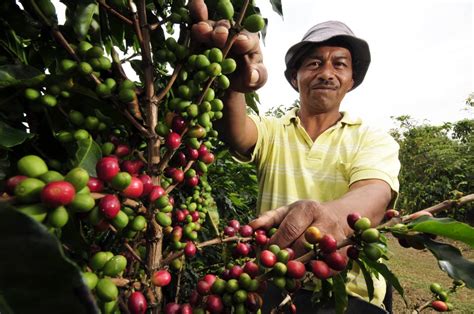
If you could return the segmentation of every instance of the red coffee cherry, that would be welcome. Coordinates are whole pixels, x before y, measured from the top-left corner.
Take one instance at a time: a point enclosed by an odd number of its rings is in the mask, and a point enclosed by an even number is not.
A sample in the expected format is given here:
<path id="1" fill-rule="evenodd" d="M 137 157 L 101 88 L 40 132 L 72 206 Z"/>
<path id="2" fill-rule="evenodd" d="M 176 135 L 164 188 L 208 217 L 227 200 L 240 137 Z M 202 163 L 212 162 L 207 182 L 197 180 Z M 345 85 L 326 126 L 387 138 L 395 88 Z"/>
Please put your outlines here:
<path id="1" fill-rule="evenodd" d="M 173 302 L 166 304 L 166 305 L 164 309 L 164 313 L 167 314 L 179 314 L 181 306 L 178 304 Z"/>
<path id="2" fill-rule="evenodd" d="M 184 253 L 186 257 L 190 258 L 195 256 L 197 251 L 195 244 L 191 241 L 188 241 L 184 249 Z"/>
<path id="3" fill-rule="evenodd" d="M 230 237 L 235 236 L 236 232 L 234 228 L 229 226 L 225 226 L 227 227 L 224 227 L 224 233 L 225 235 Z"/>
<path id="4" fill-rule="evenodd" d="M 443 312 L 448 311 L 448 305 L 444 302 L 440 300 L 436 300 L 431 303 L 432 308 L 437 311 L 439 312 Z"/>
<path id="5" fill-rule="evenodd" d="M 11 177 L 6 181 L 5 186 L 5 192 L 9 195 L 11 196 L 14 195 L 14 191 L 17 184 L 29 177 L 22 175 L 17 175 L 12 177 Z"/>
<path id="6" fill-rule="evenodd" d="M 319 247 L 322 252 L 325 253 L 329 253 L 334 252 L 337 248 L 337 242 L 333 236 L 329 234 L 327 234 L 323 236 L 319 243 Z"/>
<path id="7" fill-rule="evenodd" d="M 104 184 L 100 179 L 93 177 L 89 177 L 89 181 L 88 181 L 87 185 L 90 191 L 90 192 L 97 193 L 102 192 L 104 188 Z"/>
<path id="8" fill-rule="evenodd" d="M 42 202 L 48 206 L 53 208 L 69 204 L 74 199 L 75 195 L 75 190 L 74 186 L 70 183 L 65 181 L 55 181 L 47 184 L 43 188 L 41 192 L 41 198 Z"/>
<path id="9" fill-rule="evenodd" d="M 353 229 L 355 229 L 355 227 L 354 226 L 356 221 L 362 217 L 360 213 L 356 212 L 352 213 L 347 216 L 347 222 L 349 226 Z"/>
<path id="10" fill-rule="evenodd" d="M 232 226 L 230 227 L 234 228 L 234 230 L 239 230 L 240 228 L 240 222 L 238 220 L 232 219 L 234 220 L 230 220 L 228 223 L 228 226 Z"/>
<path id="11" fill-rule="evenodd" d="M 181 137 L 178 133 L 172 132 L 171 132 L 166 136 L 165 145 L 171 150 L 175 150 L 179 148 L 181 144 Z"/>
<path id="12" fill-rule="evenodd" d="M 331 275 L 331 270 L 327 264 L 323 261 L 319 260 L 313 260 L 310 262 L 310 266 L 313 273 L 316 277 L 323 280 L 329 278 Z"/>
<path id="13" fill-rule="evenodd" d="M 163 286 L 167 286 L 171 281 L 171 275 L 167 270 L 163 269 L 162 270 L 156 271 L 153 275 L 151 279 L 152 283 L 156 286 L 162 287 Z"/>
<path id="14" fill-rule="evenodd" d="M 145 297 L 142 292 L 138 291 L 133 291 L 128 300 L 128 308 L 131 314 L 144 314 L 147 308 L 147 302 Z"/>
<path id="15" fill-rule="evenodd" d="M 113 194 L 108 194 L 99 200 L 99 209 L 106 218 L 111 219 L 115 218 L 118 214 L 120 210 L 121 206 L 121 204 L 117 196 Z"/>
<path id="16" fill-rule="evenodd" d="M 269 268 L 274 266 L 277 261 L 277 259 L 276 255 L 272 252 L 268 250 L 265 250 L 261 252 L 260 259 L 260 263 L 264 266 Z"/>
<path id="17" fill-rule="evenodd" d="M 206 309 L 213 314 L 222 313 L 223 309 L 224 311 L 224 306 L 221 298 L 217 295 L 209 295 L 206 302 Z"/>
<path id="18" fill-rule="evenodd" d="M 152 179 L 151 177 L 145 174 L 143 174 L 138 176 L 138 178 L 142 181 L 143 187 L 143 191 L 142 196 L 146 196 L 149 195 L 153 188 L 153 184 Z"/>
<path id="19" fill-rule="evenodd" d="M 289 260 L 287 264 L 287 276 L 292 277 L 290 278 L 300 279 L 304 277 L 306 271 L 305 266 L 302 262 L 293 260 Z"/>
<path id="20" fill-rule="evenodd" d="M 252 227 L 248 225 L 244 225 L 239 228 L 239 234 L 243 237 L 248 237 L 252 236 L 253 232 L 253 228 Z"/>
<path id="21" fill-rule="evenodd" d="M 342 254 L 336 251 L 337 252 L 332 252 L 324 256 L 324 259 L 326 263 L 327 263 L 329 267 L 335 270 L 340 271 L 344 270 L 347 264 L 347 260 L 345 256 Z"/>
<path id="22" fill-rule="evenodd" d="M 126 197 L 131 198 L 139 198 L 143 193 L 143 183 L 140 179 L 136 177 L 131 177 L 131 183 L 120 193 Z"/>
<path id="23" fill-rule="evenodd" d="M 119 164 L 117 158 L 109 156 L 108 157 L 104 157 L 100 159 L 98 163 L 96 165 L 96 169 L 99 180 L 100 179 L 107 182 L 111 181 L 115 175 L 117 175 L 120 170 Z"/>
<path id="24" fill-rule="evenodd" d="M 259 275 L 259 268 L 257 264 L 251 261 L 249 261 L 244 264 L 244 266 L 243 271 L 248 274 L 249 274 L 251 278 L 254 278 Z"/>
<path id="25" fill-rule="evenodd" d="M 211 289 L 211 285 L 207 282 L 203 280 L 200 280 L 197 284 L 197 285 L 196 289 L 201 296 L 204 296 L 209 294 Z"/>

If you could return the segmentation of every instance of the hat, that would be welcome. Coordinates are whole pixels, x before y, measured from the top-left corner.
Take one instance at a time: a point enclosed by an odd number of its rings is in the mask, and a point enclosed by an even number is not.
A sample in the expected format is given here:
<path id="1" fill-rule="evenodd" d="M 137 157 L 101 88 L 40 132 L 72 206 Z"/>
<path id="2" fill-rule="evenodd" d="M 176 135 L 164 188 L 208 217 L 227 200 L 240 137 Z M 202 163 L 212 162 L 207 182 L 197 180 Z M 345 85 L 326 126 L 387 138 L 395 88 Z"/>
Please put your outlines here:
<path id="1" fill-rule="evenodd" d="M 307 52 L 309 47 L 313 44 L 322 43 L 334 39 L 347 45 L 351 53 L 353 68 L 354 89 L 362 83 L 367 71 L 371 60 L 369 47 L 366 41 L 356 37 L 349 27 L 347 27 L 344 23 L 337 21 L 328 21 L 316 25 L 309 29 L 300 42 L 292 46 L 287 52 L 285 56 L 286 69 L 284 73 L 290 84 L 296 89 L 291 82 L 291 72 L 298 60 Z"/>

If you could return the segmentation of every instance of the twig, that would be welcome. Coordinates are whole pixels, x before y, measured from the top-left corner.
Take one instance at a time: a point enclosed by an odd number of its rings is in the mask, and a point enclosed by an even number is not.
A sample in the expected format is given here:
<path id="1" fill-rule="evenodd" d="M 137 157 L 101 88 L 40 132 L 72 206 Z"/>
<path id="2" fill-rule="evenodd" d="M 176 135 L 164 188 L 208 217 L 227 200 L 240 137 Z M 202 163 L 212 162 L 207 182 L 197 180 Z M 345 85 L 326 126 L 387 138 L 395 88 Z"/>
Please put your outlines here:
<path id="1" fill-rule="evenodd" d="M 107 10 L 113 15 L 115 16 L 124 22 L 129 25 L 133 25 L 133 22 L 128 18 L 123 15 L 110 6 L 103 0 L 98 0 L 99 5 L 100 5 Z"/>
<path id="2" fill-rule="evenodd" d="M 179 183 L 175 183 L 170 185 L 166 188 L 165 192 L 169 194 Z M 187 164 L 183 170 L 184 173 L 191 168 L 195 161 L 194 160 L 190 160 Z"/>
<path id="3" fill-rule="evenodd" d="M 158 104 L 159 104 L 169 91 L 173 85 L 178 76 L 179 73 L 182 67 L 182 65 L 180 62 L 174 69 L 173 73 L 170 78 L 170 79 L 164 89 L 157 95 L 156 96 L 155 103 Z"/>
<path id="4" fill-rule="evenodd" d="M 244 238 L 236 236 L 232 236 L 234 237 L 220 238 L 216 238 L 203 242 L 196 244 L 196 248 L 200 249 L 204 247 L 222 243 L 239 241 L 242 242 L 247 242 L 253 239 L 251 238 L 253 237 L 244 237 Z M 173 260 L 179 257 L 180 257 L 184 254 L 184 250 L 180 250 L 172 253 L 163 259 L 161 267 L 162 266 L 167 265 Z"/>
<path id="5" fill-rule="evenodd" d="M 125 278 L 110 278 L 111 280 L 116 286 L 121 287 L 127 286 L 130 282 L 131 281 Z"/>

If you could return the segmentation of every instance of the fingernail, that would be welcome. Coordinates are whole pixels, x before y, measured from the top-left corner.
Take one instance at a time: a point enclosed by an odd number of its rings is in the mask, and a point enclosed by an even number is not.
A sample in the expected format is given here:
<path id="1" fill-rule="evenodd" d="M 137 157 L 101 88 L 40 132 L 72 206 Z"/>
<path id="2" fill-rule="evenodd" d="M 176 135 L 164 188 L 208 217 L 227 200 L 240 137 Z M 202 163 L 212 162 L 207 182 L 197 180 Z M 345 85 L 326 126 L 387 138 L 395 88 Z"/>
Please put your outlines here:
<path id="1" fill-rule="evenodd" d="M 226 27 L 222 26 L 217 26 L 215 29 L 215 33 L 222 34 L 226 34 L 228 33 L 228 29 Z"/>
<path id="2" fill-rule="evenodd" d="M 239 34 L 237 38 L 237 40 L 248 40 L 248 36 L 244 34 Z"/>
<path id="3" fill-rule="evenodd" d="M 250 83 L 256 83 L 259 79 L 259 72 L 256 70 L 252 70 L 250 77 Z"/>

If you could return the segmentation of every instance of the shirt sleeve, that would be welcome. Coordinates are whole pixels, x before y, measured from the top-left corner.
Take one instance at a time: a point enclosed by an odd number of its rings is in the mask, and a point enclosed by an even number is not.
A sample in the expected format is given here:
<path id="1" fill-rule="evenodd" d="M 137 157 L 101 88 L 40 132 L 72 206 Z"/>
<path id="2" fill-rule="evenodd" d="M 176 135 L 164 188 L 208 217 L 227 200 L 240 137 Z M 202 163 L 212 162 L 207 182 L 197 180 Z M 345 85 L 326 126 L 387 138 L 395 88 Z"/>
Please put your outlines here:
<path id="1" fill-rule="evenodd" d="M 368 131 L 361 146 L 354 159 L 352 165 L 350 172 L 350 184 L 360 180 L 369 179 L 379 179 L 388 183 L 392 190 L 393 197 L 389 206 L 393 206 L 398 195 L 399 189 L 399 185 L 398 176 L 400 168 L 400 163 L 398 158 L 399 146 L 397 142 L 388 134 L 382 131 Z"/>
<path id="2" fill-rule="evenodd" d="M 231 153 L 236 161 L 243 163 L 251 163 L 261 164 L 263 157 L 267 155 L 269 145 L 273 133 L 272 130 L 274 127 L 273 122 L 272 124 L 273 119 L 256 115 L 249 115 L 249 116 L 255 124 L 257 128 L 257 139 L 256 143 L 249 156 L 243 155 L 231 150 Z"/>

